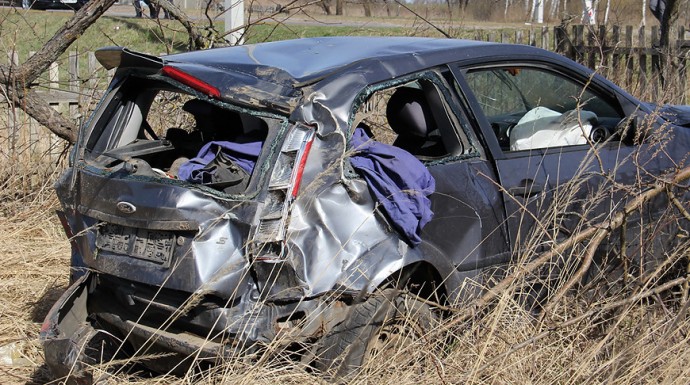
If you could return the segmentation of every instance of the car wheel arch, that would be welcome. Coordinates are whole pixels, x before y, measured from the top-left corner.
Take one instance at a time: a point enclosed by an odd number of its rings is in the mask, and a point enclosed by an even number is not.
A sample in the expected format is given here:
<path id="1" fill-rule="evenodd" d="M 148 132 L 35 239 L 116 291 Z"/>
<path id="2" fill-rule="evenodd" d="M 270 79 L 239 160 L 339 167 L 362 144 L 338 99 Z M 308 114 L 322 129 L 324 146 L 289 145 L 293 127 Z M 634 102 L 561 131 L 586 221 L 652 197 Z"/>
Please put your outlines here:
<path id="1" fill-rule="evenodd" d="M 408 292 L 423 299 L 444 304 L 447 300 L 447 290 L 445 281 L 435 266 L 426 261 L 415 261 L 405 266 L 391 274 L 378 285 L 376 290 L 381 290 L 387 288 L 394 288 Z"/>

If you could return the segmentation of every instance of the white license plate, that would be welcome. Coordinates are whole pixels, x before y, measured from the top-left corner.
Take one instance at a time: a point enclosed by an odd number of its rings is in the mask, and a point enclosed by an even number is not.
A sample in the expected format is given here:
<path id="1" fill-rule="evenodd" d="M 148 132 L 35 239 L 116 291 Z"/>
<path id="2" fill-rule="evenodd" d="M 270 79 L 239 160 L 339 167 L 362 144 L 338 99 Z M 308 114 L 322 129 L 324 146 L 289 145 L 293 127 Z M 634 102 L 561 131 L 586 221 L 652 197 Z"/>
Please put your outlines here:
<path id="1" fill-rule="evenodd" d="M 168 267 L 173 254 L 176 237 L 172 232 L 148 230 L 128 227 L 112 224 L 105 224 L 99 228 L 98 235 L 96 241 L 96 247 L 100 250 L 129 256 L 150 261 Z"/>

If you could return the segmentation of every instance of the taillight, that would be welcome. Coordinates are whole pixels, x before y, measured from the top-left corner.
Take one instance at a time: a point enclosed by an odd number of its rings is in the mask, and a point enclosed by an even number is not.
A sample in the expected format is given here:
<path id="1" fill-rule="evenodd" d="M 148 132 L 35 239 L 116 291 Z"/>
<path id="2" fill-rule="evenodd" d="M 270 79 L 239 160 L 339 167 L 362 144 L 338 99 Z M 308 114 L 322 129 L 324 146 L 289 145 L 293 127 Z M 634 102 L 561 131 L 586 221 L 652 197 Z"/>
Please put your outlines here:
<path id="1" fill-rule="evenodd" d="M 313 131 L 305 140 L 302 147 L 303 147 L 299 153 L 299 158 L 297 161 L 298 166 L 295 171 L 294 175 L 292 179 L 292 187 L 291 196 L 293 199 L 297 196 L 300 186 L 302 178 L 308 155 L 310 151 L 314 138 Z"/>
<path id="2" fill-rule="evenodd" d="M 283 240 L 285 235 L 286 222 L 290 204 L 297 196 L 299 191 L 308 156 L 312 146 L 315 136 L 313 128 L 297 124 L 288 134 L 283 144 L 269 181 L 268 193 L 260 213 L 259 224 L 254 235 L 254 241 L 262 243 Z"/>
<path id="3" fill-rule="evenodd" d="M 201 80 L 183 71 L 171 66 L 165 66 L 161 69 L 163 74 L 184 84 L 198 91 L 215 98 L 220 98 L 220 91 L 216 88 Z"/>
<path id="4" fill-rule="evenodd" d="M 64 212 L 60 210 L 56 210 L 56 213 L 62 226 L 65 233 L 70 242 L 74 245 L 75 244 L 74 233 L 70 225 Z"/>

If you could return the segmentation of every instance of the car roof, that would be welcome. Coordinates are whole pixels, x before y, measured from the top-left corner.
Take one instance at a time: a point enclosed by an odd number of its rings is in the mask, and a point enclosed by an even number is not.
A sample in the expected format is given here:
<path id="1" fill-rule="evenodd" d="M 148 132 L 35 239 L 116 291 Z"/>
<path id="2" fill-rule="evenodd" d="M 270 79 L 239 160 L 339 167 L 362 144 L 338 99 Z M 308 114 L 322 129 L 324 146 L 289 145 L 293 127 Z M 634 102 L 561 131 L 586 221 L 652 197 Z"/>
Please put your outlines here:
<path id="1" fill-rule="evenodd" d="M 346 103 L 346 99 L 368 85 L 395 78 L 447 63 L 471 60 L 513 60 L 519 58 L 547 57 L 553 60 L 564 60 L 560 55 L 529 46 L 456 39 L 411 37 L 316 37 L 243 45 L 182 53 L 157 57 L 135 52 L 119 47 L 107 47 L 96 51 L 96 58 L 107 68 L 136 68 L 156 72 L 164 66 L 173 66 L 219 89 L 222 99 L 255 106 L 271 107 L 285 112 L 292 111 L 303 97 L 303 88 L 312 85 L 312 91 L 329 89 L 332 103 Z"/>
<path id="2" fill-rule="evenodd" d="M 230 66 L 234 69 L 242 68 L 248 73 L 261 76 L 261 69 L 271 69 L 273 74 L 282 73 L 281 79 L 297 85 L 310 83 L 340 71 L 357 63 L 376 62 L 393 68 L 399 66 L 401 57 L 406 57 L 417 63 L 417 70 L 427 68 L 432 57 L 443 57 L 443 60 L 431 60 L 438 63 L 451 62 L 476 54 L 483 48 L 491 47 L 497 53 L 503 51 L 495 48 L 502 46 L 511 47 L 511 50 L 519 49 L 538 50 L 531 47 L 494 43 L 467 40 L 411 37 L 320 37 L 296 39 L 205 50 L 165 56 L 167 62 L 187 62 L 222 69 Z M 408 70 L 414 71 L 415 67 Z"/>

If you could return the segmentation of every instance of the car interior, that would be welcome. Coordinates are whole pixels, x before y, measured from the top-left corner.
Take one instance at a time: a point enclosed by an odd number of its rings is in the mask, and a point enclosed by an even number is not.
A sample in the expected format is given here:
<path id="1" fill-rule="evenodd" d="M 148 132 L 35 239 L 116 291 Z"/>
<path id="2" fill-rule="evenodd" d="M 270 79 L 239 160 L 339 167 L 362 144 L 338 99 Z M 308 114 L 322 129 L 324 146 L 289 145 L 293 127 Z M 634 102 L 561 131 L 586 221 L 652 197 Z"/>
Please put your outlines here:
<path id="1" fill-rule="evenodd" d="M 447 157 L 460 155 L 469 148 L 467 141 L 458 131 L 445 100 L 438 87 L 432 81 L 425 79 L 419 79 L 392 88 L 382 89 L 371 94 L 365 103 L 361 105 L 356 115 L 354 127 L 364 127 L 369 137 L 380 142 L 404 149 L 422 161 L 431 161 Z"/>
<path id="2" fill-rule="evenodd" d="M 489 122 L 503 151 L 515 151 L 596 143 L 620 139 L 619 125 L 623 120 L 624 116 L 618 103 L 602 96 L 594 90 L 560 74 L 540 68 L 513 66 L 478 68 L 467 71 L 465 78 Z"/>

